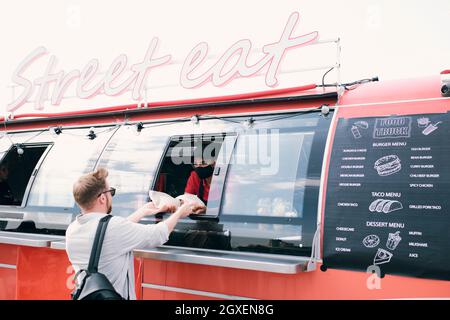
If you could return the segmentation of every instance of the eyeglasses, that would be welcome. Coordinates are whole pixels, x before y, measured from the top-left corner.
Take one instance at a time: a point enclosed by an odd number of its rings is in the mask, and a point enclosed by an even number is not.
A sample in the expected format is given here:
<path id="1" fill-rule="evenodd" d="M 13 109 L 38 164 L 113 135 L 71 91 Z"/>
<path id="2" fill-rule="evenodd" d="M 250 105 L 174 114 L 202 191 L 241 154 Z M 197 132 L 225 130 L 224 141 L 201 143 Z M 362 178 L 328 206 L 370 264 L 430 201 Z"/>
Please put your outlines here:
<path id="1" fill-rule="evenodd" d="M 102 192 L 98 195 L 98 197 L 102 195 L 104 193 L 110 192 L 112 197 L 115 195 L 116 189 L 112 187 L 110 189 Z"/>

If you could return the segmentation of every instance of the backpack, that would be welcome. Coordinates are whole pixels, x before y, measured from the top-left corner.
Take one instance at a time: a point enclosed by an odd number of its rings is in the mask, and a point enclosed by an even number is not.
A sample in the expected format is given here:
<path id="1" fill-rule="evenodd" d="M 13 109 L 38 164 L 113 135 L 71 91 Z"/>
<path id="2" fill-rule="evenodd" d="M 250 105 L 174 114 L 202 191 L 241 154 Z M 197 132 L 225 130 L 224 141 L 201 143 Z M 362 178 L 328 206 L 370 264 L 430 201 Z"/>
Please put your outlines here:
<path id="1" fill-rule="evenodd" d="M 76 281 L 78 276 L 82 273 L 86 273 L 80 285 L 76 282 L 76 286 L 71 295 L 72 300 L 124 300 L 116 291 L 111 283 L 104 274 L 98 272 L 98 266 L 103 242 L 107 226 L 112 215 L 108 215 L 100 219 L 91 251 L 91 253 L 87 270 L 83 269 L 77 272 L 74 277 Z"/>

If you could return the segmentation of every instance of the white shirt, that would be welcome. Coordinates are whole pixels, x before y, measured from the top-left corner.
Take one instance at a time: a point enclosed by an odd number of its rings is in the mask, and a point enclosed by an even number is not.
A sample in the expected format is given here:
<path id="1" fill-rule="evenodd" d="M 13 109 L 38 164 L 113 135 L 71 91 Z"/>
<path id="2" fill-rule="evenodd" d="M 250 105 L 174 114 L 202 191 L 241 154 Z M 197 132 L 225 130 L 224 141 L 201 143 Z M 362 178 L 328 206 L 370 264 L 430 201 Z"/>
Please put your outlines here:
<path id="1" fill-rule="evenodd" d="M 166 224 L 163 222 L 156 224 L 146 225 L 132 222 L 123 217 L 113 216 L 110 220 L 104 238 L 99 264 L 98 271 L 106 276 L 110 281 L 116 290 L 123 298 L 127 299 L 136 300 L 134 276 L 134 261 L 132 252 L 134 249 L 146 247 L 155 247 L 163 244 L 168 240 L 169 232 Z M 66 251 L 76 273 L 81 269 L 87 269 L 94 239 L 99 220 L 107 214 L 102 213 L 79 214 L 76 218 L 68 227 L 66 234 Z"/>

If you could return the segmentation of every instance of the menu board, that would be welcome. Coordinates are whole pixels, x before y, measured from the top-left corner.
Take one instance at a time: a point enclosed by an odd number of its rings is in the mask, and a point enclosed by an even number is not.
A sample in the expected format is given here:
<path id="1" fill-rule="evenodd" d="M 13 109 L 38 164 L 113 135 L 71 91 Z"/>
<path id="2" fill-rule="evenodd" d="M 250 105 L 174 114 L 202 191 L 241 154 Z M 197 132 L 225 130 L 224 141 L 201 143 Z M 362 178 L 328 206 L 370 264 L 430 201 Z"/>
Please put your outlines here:
<path id="1" fill-rule="evenodd" d="M 330 161 L 324 218 L 323 257 L 324 267 L 331 268 L 367 271 L 369 266 L 378 266 L 383 274 L 394 274 L 426 278 L 450 280 L 450 113 L 340 119 L 337 125 Z"/>

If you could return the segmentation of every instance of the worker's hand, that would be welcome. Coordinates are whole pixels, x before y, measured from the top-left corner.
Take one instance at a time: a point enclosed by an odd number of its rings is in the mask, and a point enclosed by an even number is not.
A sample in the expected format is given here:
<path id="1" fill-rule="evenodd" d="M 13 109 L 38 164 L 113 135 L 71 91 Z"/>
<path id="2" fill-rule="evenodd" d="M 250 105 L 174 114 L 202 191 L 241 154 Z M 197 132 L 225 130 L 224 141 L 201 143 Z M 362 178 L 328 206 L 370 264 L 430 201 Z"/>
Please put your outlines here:
<path id="1" fill-rule="evenodd" d="M 206 212 L 206 206 L 199 204 L 193 204 L 193 213 L 196 214 L 205 214 Z"/>

